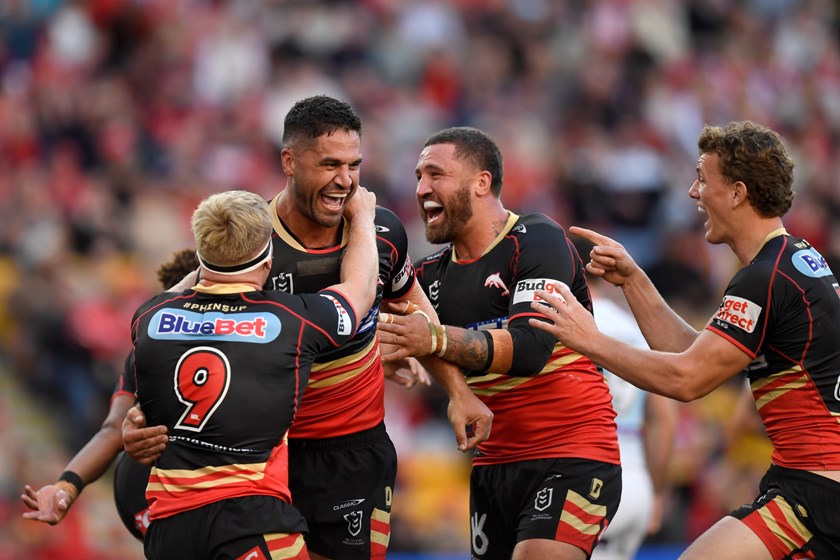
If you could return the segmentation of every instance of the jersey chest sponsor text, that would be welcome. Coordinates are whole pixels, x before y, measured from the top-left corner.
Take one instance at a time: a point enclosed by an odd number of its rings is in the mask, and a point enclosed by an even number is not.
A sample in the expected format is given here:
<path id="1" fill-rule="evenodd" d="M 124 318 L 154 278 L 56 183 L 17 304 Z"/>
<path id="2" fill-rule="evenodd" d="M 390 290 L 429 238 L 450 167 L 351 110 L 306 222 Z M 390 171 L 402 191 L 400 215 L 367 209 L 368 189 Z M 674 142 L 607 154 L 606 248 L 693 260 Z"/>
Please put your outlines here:
<path id="1" fill-rule="evenodd" d="M 148 328 L 148 333 L 151 338 L 161 340 L 215 340 L 244 342 L 264 344 L 274 340 L 280 335 L 281 325 L 279 318 L 272 314 L 250 313 L 225 314 L 221 313 L 196 313 L 183 310 L 164 309 L 158 311 L 152 316 Z"/>

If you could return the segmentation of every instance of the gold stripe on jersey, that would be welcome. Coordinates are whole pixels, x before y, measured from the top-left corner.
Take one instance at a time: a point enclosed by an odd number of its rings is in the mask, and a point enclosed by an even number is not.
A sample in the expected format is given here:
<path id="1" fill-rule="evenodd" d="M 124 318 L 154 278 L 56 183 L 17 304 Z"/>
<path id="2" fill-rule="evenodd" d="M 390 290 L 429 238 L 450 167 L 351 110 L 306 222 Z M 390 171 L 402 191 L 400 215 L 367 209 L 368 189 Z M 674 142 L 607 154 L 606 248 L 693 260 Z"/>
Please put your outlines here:
<path id="1" fill-rule="evenodd" d="M 782 371 L 762 379 L 757 380 L 751 384 L 751 389 L 756 398 L 756 407 L 759 410 L 774 400 L 793 390 L 799 389 L 809 384 L 810 381 L 807 375 L 802 373 L 802 368 L 798 365 L 790 369 Z M 784 384 L 766 392 L 762 392 L 763 388 L 769 384 L 783 379 L 789 377 Z"/>
<path id="2" fill-rule="evenodd" d="M 515 388 L 530 381 L 538 376 L 528 377 L 509 377 L 502 374 L 488 374 L 480 377 L 471 377 L 467 378 L 467 382 L 474 394 L 478 396 L 489 396 Z M 478 387 L 477 384 L 482 383 L 490 383 L 503 377 L 507 377 L 506 381 L 486 387 Z M 544 375 L 542 371 L 539 375 Z"/>
<path id="3" fill-rule="evenodd" d="M 570 489 L 566 496 L 566 500 L 579 508 L 585 513 L 591 516 L 600 522 L 595 523 L 587 522 L 581 519 L 566 507 L 562 510 L 560 521 L 564 522 L 583 534 L 592 535 L 597 535 L 601 529 L 600 521 L 605 517 L 607 513 L 607 507 L 603 505 L 594 504 L 581 495 Z"/>
<path id="4" fill-rule="evenodd" d="M 762 520 L 776 538 L 778 538 L 790 552 L 801 547 L 802 543 L 794 541 L 782 527 L 767 506 L 759 508 L 758 512 Z M 813 535 L 796 516 L 791 507 L 785 499 L 781 497 L 776 497 L 772 501 L 779 509 L 783 515 L 787 524 L 804 542 L 810 541 Z"/>
<path id="5" fill-rule="evenodd" d="M 321 388 L 330 386 L 341 383 L 358 375 L 370 368 L 376 361 L 381 359 L 379 350 L 372 352 L 373 348 L 376 343 L 375 337 L 365 348 L 360 351 L 330 362 L 320 363 L 316 363 L 312 365 L 310 373 L 310 378 L 306 387 L 317 388 Z M 339 374 L 323 377 L 319 375 L 325 373 L 349 366 L 354 365 L 356 366 Z M 360 361 L 368 354 L 366 361 Z"/>
<path id="6" fill-rule="evenodd" d="M 309 252 L 309 250 L 298 241 L 284 226 L 280 220 L 277 210 L 277 206 L 285 191 L 280 191 L 270 203 L 270 205 L 273 211 L 271 212 L 273 228 L 282 241 L 292 248 L 302 252 Z M 345 219 L 344 224 L 344 229 L 342 233 L 340 244 L 342 247 L 346 245 L 349 233 L 349 224 Z"/>
<path id="7" fill-rule="evenodd" d="M 161 469 L 153 466 L 146 491 L 155 492 L 166 492 L 175 493 L 204 488 L 211 488 L 248 481 L 262 480 L 265 475 L 266 463 L 238 464 L 219 466 L 209 466 L 194 470 L 182 469 Z M 160 482 L 152 482 L 155 478 Z M 204 478 L 207 480 L 197 480 Z"/>
<path id="8" fill-rule="evenodd" d="M 585 357 L 581 354 L 573 351 L 569 351 L 564 345 L 555 345 L 555 351 L 542 370 L 537 374 L 533 376 L 512 377 L 502 374 L 490 373 L 480 376 L 475 376 L 467 378 L 467 382 L 474 394 L 478 396 L 488 396 L 500 393 L 520 386 L 540 376 L 559 371 L 560 369 Z M 477 386 L 481 384 L 490 384 L 503 377 L 507 379 L 503 382 L 483 387 Z M 559 355 L 558 348 L 562 352 L 567 351 L 568 353 L 564 355 Z"/>
<path id="9" fill-rule="evenodd" d="M 270 551 L 270 558 L 273 560 L 287 560 L 291 558 L 298 558 L 305 545 L 303 535 L 298 533 L 294 541 L 289 544 L 283 543 L 278 541 L 288 540 L 290 534 L 286 533 L 274 533 L 272 534 L 264 534 L 263 537 Z M 281 548 L 275 549 L 276 546 Z"/>
<path id="10" fill-rule="evenodd" d="M 376 508 L 374 508 L 371 514 L 371 541 L 386 547 L 389 545 L 390 534 L 375 529 L 377 522 L 390 526 L 390 513 L 386 511 Z"/>

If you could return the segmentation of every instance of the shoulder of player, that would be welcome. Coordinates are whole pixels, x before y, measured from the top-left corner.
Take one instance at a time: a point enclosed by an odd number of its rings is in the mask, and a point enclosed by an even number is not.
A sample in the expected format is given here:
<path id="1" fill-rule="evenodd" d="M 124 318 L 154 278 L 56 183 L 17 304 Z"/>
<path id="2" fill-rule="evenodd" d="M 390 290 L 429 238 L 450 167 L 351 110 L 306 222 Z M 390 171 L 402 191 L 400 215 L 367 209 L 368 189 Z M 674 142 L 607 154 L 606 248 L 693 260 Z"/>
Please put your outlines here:
<path id="1" fill-rule="evenodd" d="M 415 269 L 424 266 L 430 266 L 436 263 L 441 263 L 451 258 L 451 252 L 452 250 L 451 245 L 446 245 L 445 247 L 431 254 L 421 258 L 415 261 Z"/>
<path id="2" fill-rule="evenodd" d="M 399 217 L 391 210 L 377 205 L 375 211 L 374 222 L 378 233 L 396 230 L 404 233 L 405 229 Z"/>
<path id="3" fill-rule="evenodd" d="M 520 217 L 510 230 L 509 235 L 516 238 L 521 247 L 531 246 L 538 247 L 542 250 L 546 249 L 546 245 L 557 248 L 567 246 L 569 239 L 564 229 L 549 217 L 543 214 L 528 214 Z"/>

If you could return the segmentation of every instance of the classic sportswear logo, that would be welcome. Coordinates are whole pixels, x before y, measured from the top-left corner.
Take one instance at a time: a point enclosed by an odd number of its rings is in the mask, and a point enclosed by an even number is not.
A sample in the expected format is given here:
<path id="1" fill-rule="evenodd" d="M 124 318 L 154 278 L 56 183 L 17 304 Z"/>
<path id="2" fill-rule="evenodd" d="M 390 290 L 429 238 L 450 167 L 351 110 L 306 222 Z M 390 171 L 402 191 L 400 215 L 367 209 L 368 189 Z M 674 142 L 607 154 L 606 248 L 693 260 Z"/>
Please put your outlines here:
<path id="1" fill-rule="evenodd" d="M 743 298 L 732 296 L 725 296 L 715 316 L 717 320 L 728 323 L 745 331 L 751 333 L 755 330 L 756 324 L 762 310 L 762 308 L 753 302 Z"/>
<path id="2" fill-rule="evenodd" d="M 148 332 L 151 338 L 161 340 L 223 340 L 264 344 L 276 339 L 282 329 L 279 319 L 272 314 L 244 313 L 225 314 L 221 313 L 196 313 L 183 310 L 163 309 L 156 312 L 149 323 Z"/>
<path id="3" fill-rule="evenodd" d="M 500 273 L 496 272 L 488 276 L 484 283 L 484 287 L 492 287 L 497 288 L 502 290 L 502 296 L 509 296 L 509 291 L 507 287 L 500 277 Z"/>
<path id="4" fill-rule="evenodd" d="M 364 502 L 366 499 L 352 499 L 337 505 L 333 506 L 333 511 L 337 511 L 344 508 L 358 505 Z"/>
<path id="5" fill-rule="evenodd" d="M 529 303 L 533 301 L 542 301 L 536 294 L 536 290 L 542 290 L 553 295 L 559 295 L 554 284 L 560 281 L 548 278 L 523 279 L 517 283 L 514 289 L 513 304 L 524 303 Z"/>

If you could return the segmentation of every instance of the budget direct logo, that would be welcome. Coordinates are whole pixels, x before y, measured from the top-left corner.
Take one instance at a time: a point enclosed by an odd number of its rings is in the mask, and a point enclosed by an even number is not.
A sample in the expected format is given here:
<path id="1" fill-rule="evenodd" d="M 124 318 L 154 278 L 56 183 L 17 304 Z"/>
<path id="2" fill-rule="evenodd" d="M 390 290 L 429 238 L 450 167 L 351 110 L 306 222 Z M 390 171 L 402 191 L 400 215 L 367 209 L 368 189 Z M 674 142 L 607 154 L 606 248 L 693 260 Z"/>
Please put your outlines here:
<path id="1" fill-rule="evenodd" d="M 524 303 L 529 303 L 535 301 L 543 301 L 536 294 L 536 290 L 541 290 L 553 295 L 559 295 L 554 285 L 560 281 L 548 278 L 538 278 L 536 279 L 527 279 L 519 281 L 514 288 L 513 304 Z"/>
<path id="2" fill-rule="evenodd" d="M 271 314 L 246 313 L 228 314 L 215 312 L 211 313 L 198 313 L 182 310 L 165 309 L 155 312 L 149 324 L 148 333 L 151 338 L 159 340 L 200 340 L 231 341 L 264 344 L 276 340 L 282 328 L 279 319 Z"/>
<path id="3" fill-rule="evenodd" d="M 714 318 L 742 329 L 749 333 L 754 331 L 761 312 L 762 308 L 753 302 L 743 298 L 732 296 L 725 296 Z"/>

